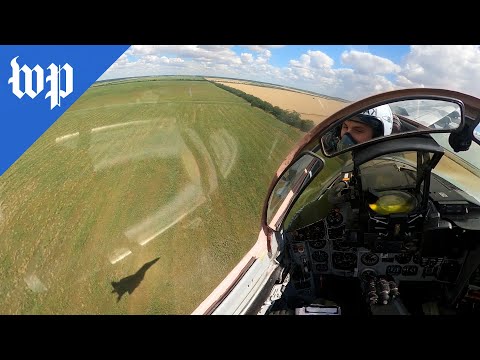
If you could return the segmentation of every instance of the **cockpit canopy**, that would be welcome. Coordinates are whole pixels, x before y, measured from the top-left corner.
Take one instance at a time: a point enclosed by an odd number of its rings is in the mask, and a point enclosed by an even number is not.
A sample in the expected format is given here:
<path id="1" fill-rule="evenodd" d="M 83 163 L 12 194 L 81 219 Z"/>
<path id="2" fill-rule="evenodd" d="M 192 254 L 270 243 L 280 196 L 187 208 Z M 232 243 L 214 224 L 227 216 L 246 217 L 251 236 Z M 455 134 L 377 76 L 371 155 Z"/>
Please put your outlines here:
<path id="1" fill-rule="evenodd" d="M 378 191 L 409 188 L 418 195 L 429 193 L 430 174 L 438 171 L 456 186 L 471 194 L 480 202 L 480 189 L 471 189 L 472 183 L 471 172 L 480 180 L 480 159 L 472 153 L 479 150 L 476 143 L 472 151 L 468 151 L 473 141 L 479 143 L 474 131 L 478 124 L 475 116 L 480 113 L 478 99 L 450 91 L 435 89 L 406 89 L 378 95 L 365 99 L 340 110 L 310 131 L 282 165 L 271 185 L 264 211 L 264 225 L 276 231 L 284 225 L 288 227 L 298 210 L 309 203 L 343 174 L 351 173 L 356 180 L 362 182 L 363 196 L 378 198 Z M 350 134 L 349 146 L 339 145 L 349 126 L 345 123 L 366 113 L 370 116 L 382 116 L 373 110 L 386 106 L 391 110 L 393 124 L 391 133 L 373 137 L 363 142 L 354 141 L 355 134 Z M 371 204 L 380 212 L 393 211 L 401 212 L 402 207 L 388 206 L 388 199 L 395 198 L 406 209 L 413 207 L 426 207 L 426 196 L 414 200 L 405 198 L 397 193 L 383 198 L 383 202 Z M 458 168 L 465 176 L 452 175 L 452 167 Z M 391 174 L 391 169 L 396 169 L 395 176 L 384 176 L 383 172 Z M 388 158 L 396 160 L 388 162 Z"/>

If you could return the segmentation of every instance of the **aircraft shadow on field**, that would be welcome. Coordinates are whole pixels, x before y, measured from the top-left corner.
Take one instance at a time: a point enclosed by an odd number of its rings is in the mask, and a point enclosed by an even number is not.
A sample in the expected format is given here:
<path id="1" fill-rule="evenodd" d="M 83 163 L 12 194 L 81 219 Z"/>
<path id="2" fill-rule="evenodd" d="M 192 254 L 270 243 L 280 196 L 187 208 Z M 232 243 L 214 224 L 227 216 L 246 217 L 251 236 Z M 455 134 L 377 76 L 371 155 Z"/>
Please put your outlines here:
<path id="1" fill-rule="evenodd" d="M 126 277 L 117 282 L 113 281 L 112 280 L 111 284 L 113 288 L 112 293 L 117 293 L 118 297 L 117 298 L 117 303 L 119 302 L 124 294 L 128 292 L 130 296 L 133 292 L 139 285 L 144 278 L 146 271 L 155 263 L 159 260 L 159 256 L 157 258 L 151 261 L 144 264 L 135 274 Z"/>

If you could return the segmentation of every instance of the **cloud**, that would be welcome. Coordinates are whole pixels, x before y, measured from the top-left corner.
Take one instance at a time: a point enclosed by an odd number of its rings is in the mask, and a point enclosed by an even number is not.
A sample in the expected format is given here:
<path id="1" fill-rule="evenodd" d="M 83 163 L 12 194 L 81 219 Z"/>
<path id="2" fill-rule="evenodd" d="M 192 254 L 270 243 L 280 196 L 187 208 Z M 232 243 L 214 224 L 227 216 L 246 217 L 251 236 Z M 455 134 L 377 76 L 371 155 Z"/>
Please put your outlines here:
<path id="1" fill-rule="evenodd" d="M 242 63 L 251 63 L 255 60 L 253 60 L 253 55 L 250 53 L 242 53 L 240 57 L 241 57 Z"/>
<path id="2" fill-rule="evenodd" d="M 310 57 L 310 65 L 314 68 L 330 68 L 334 65 L 334 60 L 330 57 L 324 53 L 320 51 L 313 51 L 309 50 L 306 55 Z"/>
<path id="3" fill-rule="evenodd" d="M 290 65 L 296 68 L 305 68 L 309 66 L 310 64 L 310 56 L 309 56 L 306 54 L 302 54 L 299 59 L 299 60 L 292 59 L 289 63 Z"/>
<path id="4" fill-rule="evenodd" d="M 332 67 L 334 63 L 333 59 L 324 53 L 320 51 L 314 51 L 308 50 L 306 54 L 302 54 L 298 60 L 293 59 L 288 63 L 292 66 L 296 68 L 301 68 L 308 69 L 306 68 L 317 69 L 328 69 Z"/>
<path id="5" fill-rule="evenodd" d="M 281 48 L 285 46 L 286 45 L 248 45 L 244 46 L 251 50 L 257 52 L 264 52 L 265 50 L 277 48 Z"/>
<path id="6" fill-rule="evenodd" d="M 169 58 L 165 56 L 161 56 L 163 57 L 160 57 L 159 61 L 166 64 L 180 64 L 184 62 L 184 60 L 180 58 Z"/>
<path id="7" fill-rule="evenodd" d="M 296 81 L 300 80 L 300 82 L 306 81 L 310 85 L 306 85 L 311 89 L 315 85 L 315 82 L 318 82 L 317 87 L 321 84 L 330 84 L 333 82 L 328 78 L 335 75 L 331 67 L 334 65 L 334 60 L 323 52 L 308 50 L 307 53 L 302 54 L 298 59 L 293 59 L 289 61 L 289 67 L 286 72 L 289 78 Z"/>
<path id="8" fill-rule="evenodd" d="M 134 45 L 129 48 L 126 53 L 129 55 L 140 57 L 147 55 L 165 56 L 169 57 L 174 56 L 178 58 L 202 61 L 212 61 L 224 64 L 236 64 L 241 62 L 236 53 L 231 49 L 232 45 Z"/>
<path id="9" fill-rule="evenodd" d="M 131 63 L 120 62 L 107 71 L 102 78 L 109 78 L 129 76 L 142 76 L 150 72 L 154 72 L 149 75 L 162 74 L 179 74 L 179 65 L 183 74 L 194 74 L 224 76 L 253 76 L 259 72 L 268 73 L 270 69 L 269 60 L 272 55 L 269 46 L 259 48 L 254 54 L 246 52 L 239 55 L 231 49 L 232 45 L 136 45 L 129 48 L 125 54 L 132 59 Z M 132 66 L 134 63 L 138 67 Z"/>
<path id="10" fill-rule="evenodd" d="M 354 50 L 350 50 L 342 53 L 341 58 L 342 63 L 350 66 L 357 72 L 361 74 L 382 74 L 397 73 L 401 71 L 401 67 L 390 60 L 382 57 L 377 56 L 367 52 L 361 52 Z"/>
<path id="11" fill-rule="evenodd" d="M 480 96 L 480 88 L 478 84 L 480 83 L 480 46 L 476 45 L 440 45 L 424 46 L 416 45 L 411 47 L 410 51 L 405 58 L 405 63 L 400 74 L 404 78 L 409 80 L 411 86 L 419 86 L 443 88 L 465 92 L 469 93 L 475 96 Z"/>
<path id="12" fill-rule="evenodd" d="M 416 84 L 415 84 L 410 80 L 404 76 L 402 75 L 398 75 L 396 79 L 396 83 L 401 87 L 406 88 L 416 87 Z"/>
<path id="13" fill-rule="evenodd" d="M 450 46 L 412 46 L 399 63 L 366 51 L 351 50 L 345 51 L 340 55 L 337 62 L 329 55 L 312 47 L 296 57 L 284 60 L 285 66 L 275 66 L 271 63 L 273 55 L 271 49 L 280 46 L 274 45 L 249 45 L 242 48 L 249 48 L 251 52 L 235 52 L 232 45 L 134 45 L 114 63 L 109 70 L 102 75 L 102 79 L 132 76 L 155 75 L 188 75 L 223 76 L 274 83 L 317 92 L 326 95 L 355 100 L 382 92 L 401 88 L 422 87 L 438 87 L 466 92 L 476 96 L 480 96 L 480 51 L 479 46 L 458 45 Z"/>
<path id="14" fill-rule="evenodd" d="M 383 92 L 394 90 L 398 88 L 395 84 L 383 75 L 361 74 L 358 73 L 349 69 L 349 71 L 337 72 L 336 77 L 338 80 L 335 90 L 338 96 L 342 96 L 348 99 L 355 100 Z"/>
<path id="15" fill-rule="evenodd" d="M 268 63 L 269 60 L 271 56 L 271 52 L 268 50 L 266 50 L 259 55 L 258 55 L 255 61 L 258 64 L 264 64 Z"/>

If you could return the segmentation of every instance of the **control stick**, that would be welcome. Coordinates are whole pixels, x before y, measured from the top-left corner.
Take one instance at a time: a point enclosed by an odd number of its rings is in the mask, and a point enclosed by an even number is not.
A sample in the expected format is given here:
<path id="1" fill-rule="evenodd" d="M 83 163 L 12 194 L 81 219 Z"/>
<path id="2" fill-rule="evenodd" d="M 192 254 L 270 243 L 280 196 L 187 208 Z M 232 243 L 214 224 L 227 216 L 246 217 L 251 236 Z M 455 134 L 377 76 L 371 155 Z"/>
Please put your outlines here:
<path id="1" fill-rule="evenodd" d="M 389 281 L 388 283 L 390 288 L 390 295 L 392 299 L 393 299 L 399 296 L 400 295 L 397 284 L 393 281 Z"/>
<path id="2" fill-rule="evenodd" d="M 378 301 L 378 297 L 376 287 L 376 283 L 374 278 L 372 278 L 368 281 L 367 286 L 367 302 L 371 305 L 373 305 L 377 303 Z"/>
<path id="3" fill-rule="evenodd" d="M 385 305 L 387 305 L 390 298 L 389 294 L 390 292 L 390 288 L 389 283 L 386 279 L 382 278 L 379 278 L 377 282 L 377 287 L 379 295 L 380 302 Z"/>

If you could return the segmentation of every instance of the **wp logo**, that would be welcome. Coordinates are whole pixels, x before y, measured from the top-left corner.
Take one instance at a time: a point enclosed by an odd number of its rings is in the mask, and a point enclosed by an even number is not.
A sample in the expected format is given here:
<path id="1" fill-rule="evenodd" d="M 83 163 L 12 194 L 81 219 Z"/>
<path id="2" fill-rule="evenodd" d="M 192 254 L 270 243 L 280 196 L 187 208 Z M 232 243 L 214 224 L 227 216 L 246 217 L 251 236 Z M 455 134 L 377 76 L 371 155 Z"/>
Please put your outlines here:
<path id="1" fill-rule="evenodd" d="M 18 56 L 11 60 L 12 74 L 7 83 L 12 85 L 12 91 L 20 100 L 25 94 L 33 99 L 44 90 L 45 86 L 49 83 L 49 89 L 45 96 L 45 99 L 50 98 L 51 110 L 56 106 L 60 106 L 61 98 L 66 98 L 73 90 L 73 68 L 67 63 L 62 66 L 58 66 L 52 63 L 47 68 L 49 75 L 44 78 L 44 69 L 37 64 L 32 70 L 26 65 L 22 65 L 21 69 L 17 61 Z M 21 81 L 23 77 L 24 83 L 22 92 L 21 85 Z M 65 89 L 60 88 L 64 83 Z M 36 85 L 34 90 L 34 84 Z"/>

